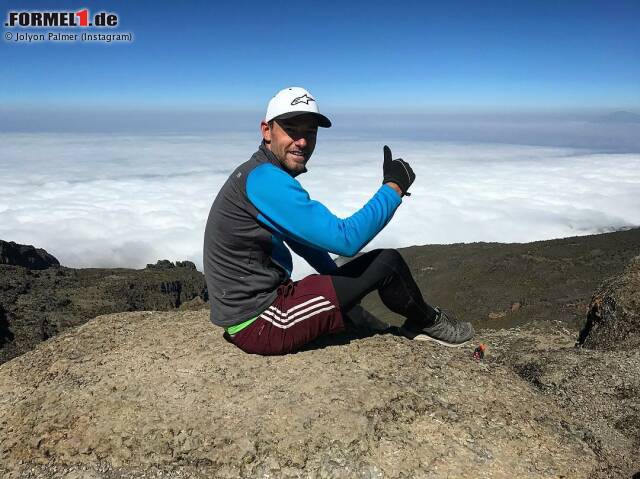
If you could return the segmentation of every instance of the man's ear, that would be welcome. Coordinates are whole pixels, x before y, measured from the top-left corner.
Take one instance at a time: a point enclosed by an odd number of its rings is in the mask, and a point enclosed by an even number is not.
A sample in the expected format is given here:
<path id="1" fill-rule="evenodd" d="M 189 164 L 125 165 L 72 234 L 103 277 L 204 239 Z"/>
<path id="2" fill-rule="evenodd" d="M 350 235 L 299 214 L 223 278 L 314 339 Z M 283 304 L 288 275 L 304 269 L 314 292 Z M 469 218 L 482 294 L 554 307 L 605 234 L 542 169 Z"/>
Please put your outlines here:
<path id="1" fill-rule="evenodd" d="M 267 122 L 263 121 L 262 121 L 260 125 L 262 136 L 266 144 L 270 144 L 271 140 L 271 131 L 269 126 Z"/>

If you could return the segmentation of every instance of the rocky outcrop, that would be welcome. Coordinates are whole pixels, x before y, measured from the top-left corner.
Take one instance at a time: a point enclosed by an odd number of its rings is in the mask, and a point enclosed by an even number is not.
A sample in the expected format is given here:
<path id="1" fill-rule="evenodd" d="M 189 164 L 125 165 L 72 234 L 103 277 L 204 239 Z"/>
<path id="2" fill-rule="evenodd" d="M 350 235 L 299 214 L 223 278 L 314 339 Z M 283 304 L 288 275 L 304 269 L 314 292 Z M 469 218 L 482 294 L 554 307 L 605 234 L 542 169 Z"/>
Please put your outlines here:
<path id="1" fill-rule="evenodd" d="M 490 362 L 507 366 L 530 385 L 539 394 L 551 399 L 556 407 L 562 412 L 564 424 L 583 438 L 600 457 L 606 457 L 608 465 L 601 471 L 604 477 L 630 477 L 640 470 L 640 460 L 637 453 L 640 449 L 640 350 L 626 351 L 595 351 L 574 347 L 574 335 L 565 329 L 561 323 L 557 323 L 549 329 L 530 328 L 514 330 L 505 330 L 492 332 Z"/>
<path id="2" fill-rule="evenodd" d="M 53 266 L 59 266 L 60 264 L 56 258 L 43 249 L 38 249 L 30 245 L 24 245 L 13 242 L 8 242 L 0 240 L 0 264 L 20 266 L 35 270 L 39 270 L 46 269 Z"/>
<path id="3" fill-rule="evenodd" d="M 481 333 L 477 339 L 489 345 L 485 362 L 472 360 L 473 345 L 457 350 L 389 335 L 361 338 L 343 336 L 328 338 L 297 354 L 281 357 L 249 356 L 222 339 L 220 329 L 211 325 L 206 311 L 123 313 L 99 317 L 43 343 L 33 351 L 0 366 L 0 476 L 7 478 L 89 477 L 94 478 L 182 477 L 189 478 L 283 477 L 363 477 L 386 478 L 415 477 L 608 477 L 628 477 L 639 469 L 638 457 L 631 452 L 633 421 L 599 407 L 611 398 L 588 377 L 603 372 L 586 368 L 584 377 L 566 385 L 562 379 L 580 375 L 581 368 L 602 358 L 605 353 L 571 348 L 572 336 L 562 331 L 507 330 Z M 625 368 L 618 389 L 626 398 L 626 415 L 633 415 L 639 399 L 631 393 L 640 381 L 639 362 L 621 354 L 610 358 L 607 368 Z M 546 371 L 525 373 L 515 365 L 525 353 L 544 357 Z M 575 395 L 575 406 L 586 400 L 599 415 L 572 415 L 560 402 L 568 400 L 562 391 Z"/>
<path id="4" fill-rule="evenodd" d="M 160 260 L 153 264 L 147 264 L 146 268 L 153 270 L 161 270 L 177 268 L 184 268 L 189 269 L 196 270 L 196 267 L 194 263 L 190 261 L 176 261 L 175 264 L 168 260 Z"/>
<path id="5" fill-rule="evenodd" d="M 40 342 L 52 337 L 69 328 L 79 325 L 96 316 L 121 311 L 152 310 L 167 310 L 177 308 L 187 302 L 192 309 L 207 307 L 208 298 L 204 276 L 193 267 L 175 267 L 170 268 L 136 270 L 124 269 L 73 269 L 60 266 L 43 270 L 33 270 L 18 266 L 0 265 L 0 364 L 31 349 Z"/>
<path id="6" fill-rule="evenodd" d="M 640 349 L 640 256 L 636 256 L 629 264 L 624 273 L 604 282 L 593 295 L 584 327 L 580 333 L 578 343 L 583 346 L 590 349 L 619 350 Z"/>

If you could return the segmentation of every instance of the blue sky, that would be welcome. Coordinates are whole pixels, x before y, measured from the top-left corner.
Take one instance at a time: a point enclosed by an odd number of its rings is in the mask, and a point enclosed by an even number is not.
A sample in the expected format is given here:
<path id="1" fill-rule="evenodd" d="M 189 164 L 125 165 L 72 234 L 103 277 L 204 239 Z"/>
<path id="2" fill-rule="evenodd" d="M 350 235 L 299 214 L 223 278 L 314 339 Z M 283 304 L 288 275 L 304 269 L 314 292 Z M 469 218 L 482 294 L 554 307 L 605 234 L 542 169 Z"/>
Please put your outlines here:
<path id="1" fill-rule="evenodd" d="M 67 266 L 142 266 L 161 258 L 200 261 L 206 215 L 216 193 L 236 165 L 247 160 L 260 141 L 258 126 L 270 97 L 283 87 L 294 85 L 308 87 L 335 126 L 321 133 L 304 188 L 342 218 L 354 213 L 379 186 L 383 144 L 411 163 L 417 175 L 412 197 L 370 248 L 468 241 L 528 241 L 599 232 L 640 224 L 640 33 L 640 2 L 533 1 L 405 2 L 165 2 L 139 1 L 85 2 L 0 0 L 3 36 L 18 32 L 3 26 L 9 10 L 109 11 L 120 14 L 118 30 L 136 36 L 132 44 L 48 43 L 21 44 L 0 40 L 0 227 L 0 238 L 45 248 Z M 616 110 L 628 110 L 635 115 L 609 115 Z"/>
<path id="2" fill-rule="evenodd" d="M 304 86 L 321 99 L 324 109 L 428 109 L 609 108 L 638 111 L 640 103 L 640 1 L 611 1 L 606 2 L 570 1 L 492 2 L 470 1 L 432 2 L 299 2 L 131 2 L 55 2 L 1 1 L 3 18 L 8 10 L 106 10 L 120 14 L 118 31 L 134 33 L 133 44 L 38 43 L 29 45 L 0 41 L 0 106 L 110 106 L 114 108 L 261 109 L 278 89 L 291 85 Z"/>

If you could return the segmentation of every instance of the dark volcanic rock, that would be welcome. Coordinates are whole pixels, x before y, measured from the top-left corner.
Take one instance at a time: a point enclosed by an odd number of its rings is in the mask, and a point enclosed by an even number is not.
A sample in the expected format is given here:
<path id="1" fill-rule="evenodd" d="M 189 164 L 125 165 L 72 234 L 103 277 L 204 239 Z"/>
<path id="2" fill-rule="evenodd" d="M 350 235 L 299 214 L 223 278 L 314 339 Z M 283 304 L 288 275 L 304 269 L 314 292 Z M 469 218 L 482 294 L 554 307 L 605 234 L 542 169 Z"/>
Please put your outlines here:
<path id="1" fill-rule="evenodd" d="M 147 264 L 146 269 L 157 270 L 172 269 L 176 267 L 171 261 L 167 260 L 158 260 L 156 264 Z"/>
<path id="2" fill-rule="evenodd" d="M 189 261 L 176 261 L 176 267 L 181 268 L 185 268 L 189 269 L 196 270 L 196 266 L 193 262 Z"/>
<path id="3" fill-rule="evenodd" d="M 30 269 L 39 270 L 45 269 L 54 266 L 59 266 L 60 264 L 58 260 L 43 249 L 38 249 L 30 245 L 24 245 L 13 242 L 8 242 L 0 240 L 0 264 L 22 266 Z"/>
<path id="4" fill-rule="evenodd" d="M 579 330 L 582 325 L 593 293 L 604 278 L 622 273 L 630 260 L 640 253 L 640 228 L 632 230 L 527 243 L 482 243 L 416 246 L 399 250 L 411 269 L 415 280 L 429 303 L 454 311 L 462 320 L 470 321 L 477 327 L 506 328 L 530 323 L 560 320 L 570 328 Z M 376 293 L 372 293 L 361 303 L 366 309 L 384 321 L 397 325 L 401 324 L 401 318 L 388 311 Z"/>
<path id="5" fill-rule="evenodd" d="M 618 350 L 628 350 L 640 347 L 640 256 L 636 256 L 630 263 L 622 275 L 607 280 L 598 288 L 591 301 L 585 325 L 580 333 L 578 343 L 589 349 Z"/>
<path id="6" fill-rule="evenodd" d="M 155 264 L 147 264 L 146 269 L 156 270 L 160 270 L 178 268 L 184 268 L 193 270 L 197 269 L 195 264 L 192 262 L 187 260 L 183 261 L 176 261 L 175 264 L 168 260 L 160 260 Z"/>
<path id="7" fill-rule="evenodd" d="M 153 269 L 157 270 L 179 268 L 183 268 L 196 270 L 196 265 L 191 261 L 178 261 L 174 264 L 167 259 L 161 259 L 155 264 L 148 264 L 146 269 Z"/>
<path id="8" fill-rule="evenodd" d="M 14 340 L 14 335 L 11 331 L 9 327 L 9 323 L 7 317 L 7 313 L 4 309 L 0 303 L 0 348 L 2 348 L 5 343 Z"/>
<path id="9" fill-rule="evenodd" d="M 33 349 L 38 343 L 99 315 L 124 311 L 151 310 L 169 310 L 188 302 L 190 309 L 206 308 L 208 298 L 204 276 L 193 267 L 174 267 L 170 268 L 134 270 L 126 269 L 76 269 L 60 267 L 39 271 L 11 265 L 0 265 L 0 364 Z"/>

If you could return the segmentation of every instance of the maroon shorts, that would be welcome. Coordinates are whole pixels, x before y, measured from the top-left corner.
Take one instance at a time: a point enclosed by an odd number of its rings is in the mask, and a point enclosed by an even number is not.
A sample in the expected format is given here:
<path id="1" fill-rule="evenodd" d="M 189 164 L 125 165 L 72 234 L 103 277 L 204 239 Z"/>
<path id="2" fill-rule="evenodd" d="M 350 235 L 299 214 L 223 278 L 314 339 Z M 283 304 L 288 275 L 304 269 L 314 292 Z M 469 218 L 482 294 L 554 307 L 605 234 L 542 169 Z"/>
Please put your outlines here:
<path id="1" fill-rule="evenodd" d="M 277 296 L 271 305 L 251 324 L 233 336 L 225 335 L 228 340 L 247 353 L 266 355 L 280 355 L 297 351 L 305 344 L 323 335 L 344 331 L 345 327 L 342 315 L 332 281 L 330 276 L 313 274 L 295 282 L 289 280 L 278 287 Z"/>

